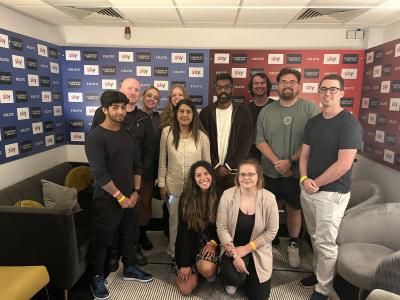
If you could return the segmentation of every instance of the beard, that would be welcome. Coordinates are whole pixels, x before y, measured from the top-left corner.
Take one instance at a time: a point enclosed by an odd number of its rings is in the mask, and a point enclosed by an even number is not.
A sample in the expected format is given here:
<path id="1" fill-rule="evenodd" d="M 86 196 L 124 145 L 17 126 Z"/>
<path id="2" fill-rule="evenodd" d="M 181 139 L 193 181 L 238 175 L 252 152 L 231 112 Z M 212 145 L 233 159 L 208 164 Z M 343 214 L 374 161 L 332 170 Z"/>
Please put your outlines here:
<path id="1" fill-rule="evenodd" d="M 226 103 L 230 101 L 231 97 L 231 95 L 226 93 L 222 93 L 217 96 L 218 100 L 218 102 L 222 103 Z"/>
<path id="2" fill-rule="evenodd" d="M 289 88 L 285 88 L 281 91 L 278 91 L 279 98 L 283 100 L 290 101 L 294 99 L 299 93 L 298 91 L 296 92 L 294 92 L 294 90 Z"/>

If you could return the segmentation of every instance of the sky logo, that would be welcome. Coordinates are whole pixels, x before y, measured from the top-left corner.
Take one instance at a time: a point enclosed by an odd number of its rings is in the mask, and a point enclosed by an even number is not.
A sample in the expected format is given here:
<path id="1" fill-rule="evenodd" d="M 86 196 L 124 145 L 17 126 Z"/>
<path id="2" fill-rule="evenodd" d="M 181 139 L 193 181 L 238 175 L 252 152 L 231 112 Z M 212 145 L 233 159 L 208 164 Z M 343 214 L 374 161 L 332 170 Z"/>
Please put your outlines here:
<path id="1" fill-rule="evenodd" d="M 394 164 L 394 160 L 395 154 L 393 151 L 386 149 L 384 149 L 383 159 L 384 161 L 389 163 Z"/>
<path id="2" fill-rule="evenodd" d="M 171 53 L 171 62 L 174 63 L 186 63 L 186 53 Z"/>
<path id="3" fill-rule="evenodd" d="M 63 115 L 62 110 L 62 106 L 54 106 L 53 109 L 53 116 L 61 116 Z"/>
<path id="4" fill-rule="evenodd" d="M 229 60 L 230 56 L 228 53 L 215 53 L 214 56 L 214 63 L 217 64 L 229 64 Z"/>
<path id="5" fill-rule="evenodd" d="M 19 150 L 18 143 L 13 143 L 11 144 L 5 145 L 5 154 L 6 158 L 12 157 L 18 155 L 19 155 Z"/>
<path id="6" fill-rule="evenodd" d="M 324 59 L 323 64 L 339 64 L 340 58 L 340 54 L 324 54 Z"/>
<path id="7" fill-rule="evenodd" d="M 284 54 L 268 54 L 268 64 L 283 64 L 284 58 Z"/>
<path id="8" fill-rule="evenodd" d="M 99 66 L 97 65 L 84 65 L 84 75 L 99 75 Z"/>
<path id="9" fill-rule="evenodd" d="M 246 78 L 247 76 L 247 68 L 232 68 L 232 78 Z"/>
<path id="10" fill-rule="evenodd" d="M 59 74 L 59 64 L 55 62 L 50 62 L 50 72 L 52 73 Z"/>
<path id="11" fill-rule="evenodd" d="M 68 92 L 68 102 L 83 102 L 83 93 Z"/>
<path id="12" fill-rule="evenodd" d="M 34 135 L 37 134 L 43 133 L 43 123 L 41 122 L 35 122 L 37 123 L 32 123 L 32 132 Z"/>
<path id="13" fill-rule="evenodd" d="M 42 96 L 42 102 L 51 102 L 52 97 L 51 92 L 52 91 L 43 91 L 41 92 Z"/>
<path id="14" fill-rule="evenodd" d="M 30 74 L 26 75 L 28 76 L 28 86 L 32 86 L 37 87 L 39 86 L 39 79 L 38 75 Z"/>
<path id="15" fill-rule="evenodd" d="M 373 63 L 374 59 L 374 53 L 373 51 L 368 53 L 367 52 L 366 60 L 366 64 Z"/>
<path id="16" fill-rule="evenodd" d="M 388 81 L 382 81 L 381 84 L 381 93 L 389 93 L 390 91 L 390 83 L 392 82 Z"/>
<path id="17" fill-rule="evenodd" d="M 78 50 L 66 50 L 65 52 L 66 60 L 69 61 L 80 61 L 81 59 L 81 52 Z"/>
<path id="18" fill-rule="evenodd" d="M 169 90 L 169 86 L 168 81 L 161 81 L 155 80 L 154 82 L 154 86 L 158 89 L 163 91 L 167 91 Z"/>
<path id="19" fill-rule="evenodd" d="M 382 67 L 382 65 L 376 65 L 378 66 L 374 66 L 373 71 L 373 75 L 372 73 L 373 78 L 376 78 L 381 77 Z"/>
<path id="20" fill-rule="evenodd" d="M 49 135 L 45 137 L 45 146 L 48 147 L 54 145 L 55 143 L 54 135 Z"/>
<path id="21" fill-rule="evenodd" d="M 148 77 L 152 76 L 151 73 L 151 67 L 149 66 L 136 66 L 136 75 L 142 77 Z"/>
<path id="22" fill-rule="evenodd" d="M 357 69 L 342 69 L 341 71 L 341 75 L 343 78 L 344 79 L 357 79 Z"/>
<path id="23" fill-rule="evenodd" d="M 192 78 L 202 78 L 204 75 L 204 69 L 201 67 L 189 67 L 189 77 Z"/>
<path id="24" fill-rule="evenodd" d="M 119 62 L 132 62 L 134 61 L 134 57 L 133 52 L 119 52 Z"/>
<path id="25" fill-rule="evenodd" d="M 117 84 L 116 80 L 110 79 L 102 79 L 102 89 L 116 89 Z"/>
<path id="26" fill-rule="evenodd" d="M 3 104 L 14 103 L 14 99 L 13 92 L 12 90 L 0 90 L 0 103 Z"/>
<path id="27" fill-rule="evenodd" d="M 400 98 L 390 98 L 389 112 L 390 111 L 400 111 Z"/>
<path id="28" fill-rule="evenodd" d="M 98 106 L 86 106 L 86 116 L 94 116 L 96 109 L 97 111 Z"/>
<path id="29" fill-rule="evenodd" d="M 20 108 L 17 108 L 17 116 L 18 120 L 26 120 L 30 118 L 29 109 L 28 107 L 24 107 Z"/>
<path id="30" fill-rule="evenodd" d="M 303 83 L 302 88 L 303 86 L 302 91 L 304 93 L 318 93 L 318 83 Z"/>
<path id="31" fill-rule="evenodd" d="M 4 34 L 0 34 L 0 47 L 5 48 L 9 48 L 9 41 L 8 36 Z"/>
<path id="32" fill-rule="evenodd" d="M 14 68 L 25 69 L 25 60 L 23 56 L 12 55 L 13 66 Z"/>
<path id="33" fill-rule="evenodd" d="M 47 46 L 39 44 L 37 44 L 38 55 L 41 56 L 48 57 L 48 50 Z"/>
<path id="34" fill-rule="evenodd" d="M 85 133 L 83 132 L 71 132 L 70 134 L 71 142 L 84 142 L 85 140 Z"/>

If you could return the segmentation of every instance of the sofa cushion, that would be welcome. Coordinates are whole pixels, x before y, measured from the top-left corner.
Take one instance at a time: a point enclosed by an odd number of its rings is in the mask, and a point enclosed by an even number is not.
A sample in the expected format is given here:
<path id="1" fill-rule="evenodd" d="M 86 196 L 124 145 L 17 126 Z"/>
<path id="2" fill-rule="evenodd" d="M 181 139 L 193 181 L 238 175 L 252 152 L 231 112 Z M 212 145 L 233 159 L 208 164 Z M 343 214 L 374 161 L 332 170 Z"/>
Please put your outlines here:
<path id="1" fill-rule="evenodd" d="M 375 273 L 379 264 L 381 263 L 383 259 L 395 252 L 391 249 L 377 244 L 361 243 L 347 243 L 340 245 L 338 250 L 337 269 L 338 273 L 346 280 L 355 286 L 368 290 L 371 290 L 375 288 Z"/>
<path id="2" fill-rule="evenodd" d="M 64 180 L 69 171 L 74 167 L 70 162 L 65 162 L 58 165 L 14 184 L 1 190 L 0 191 L 0 205 L 4 205 L 13 206 L 17 201 L 25 199 L 33 199 L 43 204 L 43 197 L 42 190 L 41 179 L 45 179 L 55 183 L 63 185 L 64 184 Z"/>
<path id="3" fill-rule="evenodd" d="M 43 208 L 44 206 L 40 203 L 36 201 L 32 200 L 21 200 L 14 204 L 16 205 L 13 206 L 20 207 L 24 207 L 39 208 Z"/>
<path id="4" fill-rule="evenodd" d="M 71 208 L 74 213 L 80 210 L 79 203 L 78 205 L 77 190 L 74 188 L 69 188 L 49 181 L 44 179 L 41 180 L 43 191 L 43 199 L 45 206 L 50 208 L 65 209 Z"/>

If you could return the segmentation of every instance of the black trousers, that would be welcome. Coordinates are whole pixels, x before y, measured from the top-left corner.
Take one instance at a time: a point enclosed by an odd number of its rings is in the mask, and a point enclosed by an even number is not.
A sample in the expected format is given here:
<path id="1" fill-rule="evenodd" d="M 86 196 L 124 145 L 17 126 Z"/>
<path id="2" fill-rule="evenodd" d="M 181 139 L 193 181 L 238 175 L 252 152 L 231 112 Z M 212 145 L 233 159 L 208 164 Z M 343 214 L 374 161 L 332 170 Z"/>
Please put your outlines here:
<path id="1" fill-rule="evenodd" d="M 119 233 L 120 249 L 124 266 L 135 265 L 136 263 L 136 258 L 134 250 L 135 241 L 137 240 L 138 230 L 138 209 L 137 205 L 133 208 L 122 209 L 117 201 L 111 196 L 111 195 L 103 198 L 95 198 L 94 201 L 93 236 L 92 245 L 90 253 L 90 265 L 93 275 L 104 275 L 104 266 L 108 248 L 113 244 L 114 238 L 117 232 Z"/>
<path id="2" fill-rule="evenodd" d="M 269 299 L 271 287 L 271 279 L 260 284 L 256 271 L 253 258 L 251 254 L 246 255 L 243 259 L 246 265 L 249 275 L 245 273 L 238 273 L 233 263 L 233 259 L 224 254 L 222 255 L 220 264 L 221 270 L 221 279 L 224 285 L 239 286 L 244 285 L 246 296 L 251 300 L 264 300 Z"/>

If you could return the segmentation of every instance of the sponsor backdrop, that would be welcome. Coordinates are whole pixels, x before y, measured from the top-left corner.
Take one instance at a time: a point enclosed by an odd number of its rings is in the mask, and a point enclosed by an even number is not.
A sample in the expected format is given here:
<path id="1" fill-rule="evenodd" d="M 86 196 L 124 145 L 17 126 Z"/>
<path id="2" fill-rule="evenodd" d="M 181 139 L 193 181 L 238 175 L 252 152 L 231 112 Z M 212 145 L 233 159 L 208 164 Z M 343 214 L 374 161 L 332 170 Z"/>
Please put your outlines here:
<path id="1" fill-rule="evenodd" d="M 118 90 L 120 81 L 128 77 L 135 77 L 141 82 L 143 90 L 150 85 L 157 87 L 161 93 L 160 110 L 164 107 L 168 100 L 169 88 L 175 84 L 181 84 L 186 87 L 191 98 L 200 109 L 207 104 L 208 91 L 209 57 L 209 50 L 167 49 L 100 48 L 74 47 L 62 47 L 61 64 L 63 82 L 65 117 L 67 124 L 67 141 L 76 144 L 82 144 L 85 140 L 85 135 L 90 129 L 94 112 L 100 104 L 101 93 L 105 90 Z"/>
<path id="2" fill-rule="evenodd" d="M 63 113 L 59 63 L 59 46 L 8 31 L 0 29 L 0 163 L 2 163 L 17 159 L 56 147 L 65 144 L 65 130 Z"/>
<path id="3" fill-rule="evenodd" d="M 365 50 L 248 50 L 211 50 L 210 55 L 210 86 L 209 99 L 215 100 L 215 91 L 213 88 L 216 74 L 223 72 L 227 72 L 231 73 L 234 80 L 234 100 L 240 102 L 246 102 L 250 101 L 251 97 L 247 87 L 250 78 L 253 73 L 260 72 L 265 72 L 273 84 L 272 88 L 271 97 L 278 99 L 276 77 L 280 70 L 285 67 L 296 68 L 302 73 L 302 80 L 300 97 L 313 101 L 319 105 L 318 82 L 326 75 L 332 73 L 340 74 L 345 80 L 345 95 L 341 102 L 342 106 L 353 113 L 358 117 L 359 106 L 361 95 L 361 89 L 363 69 L 365 54 Z"/>
<path id="4" fill-rule="evenodd" d="M 363 85 L 362 98 L 360 110 L 360 121 L 364 128 L 364 144 L 363 155 L 396 169 L 400 171 L 400 39 L 398 39 L 366 50 L 366 58 Z"/>

